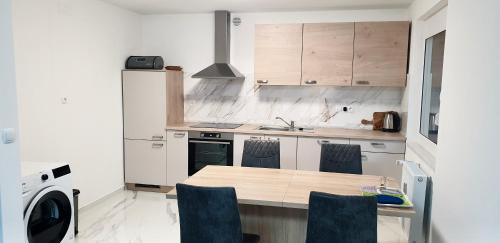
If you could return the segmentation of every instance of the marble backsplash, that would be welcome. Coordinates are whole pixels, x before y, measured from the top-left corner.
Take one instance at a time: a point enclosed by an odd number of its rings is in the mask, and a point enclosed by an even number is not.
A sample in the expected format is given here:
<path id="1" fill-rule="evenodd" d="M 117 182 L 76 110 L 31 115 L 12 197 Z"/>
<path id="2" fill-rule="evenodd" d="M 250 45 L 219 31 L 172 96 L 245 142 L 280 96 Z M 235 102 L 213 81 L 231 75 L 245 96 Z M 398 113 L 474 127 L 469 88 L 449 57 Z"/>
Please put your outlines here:
<path id="1" fill-rule="evenodd" d="M 361 123 L 362 118 L 371 120 L 373 111 L 401 111 L 401 104 L 404 90 L 402 88 L 370 87 L 287 86 L 265 86 L 255 87 L 252 74 L 245 74 L 245 81 L 211 80 L 192 79 L 190 73 L 184 76 L 185 84 L 184 88 L 185 96 L 185 120 L 189 122 L 214 122 L 268 124 L 284 124 L 274 118 L 280 116 L 287 120 L 294 120 L 298 126 L 330 127 L 365 128 Z M 353 108 L 352 112 L 336 112 L 336 106 L 349 105 Z"/>

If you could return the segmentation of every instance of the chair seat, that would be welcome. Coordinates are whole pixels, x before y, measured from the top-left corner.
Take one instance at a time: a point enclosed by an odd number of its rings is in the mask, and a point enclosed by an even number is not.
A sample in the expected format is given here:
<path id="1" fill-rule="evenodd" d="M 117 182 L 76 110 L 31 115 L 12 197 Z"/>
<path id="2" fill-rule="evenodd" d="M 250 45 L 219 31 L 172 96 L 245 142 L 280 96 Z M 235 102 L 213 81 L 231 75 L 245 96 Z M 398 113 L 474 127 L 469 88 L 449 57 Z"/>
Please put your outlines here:
<path id="1" fill-rule="evenodd" d="M 259 235 L 251 234 L 247 234 L 245 233 L 243 234 L 244 238 L 244 243 L 257 243 L 260 241 L 260 237 Z"/>

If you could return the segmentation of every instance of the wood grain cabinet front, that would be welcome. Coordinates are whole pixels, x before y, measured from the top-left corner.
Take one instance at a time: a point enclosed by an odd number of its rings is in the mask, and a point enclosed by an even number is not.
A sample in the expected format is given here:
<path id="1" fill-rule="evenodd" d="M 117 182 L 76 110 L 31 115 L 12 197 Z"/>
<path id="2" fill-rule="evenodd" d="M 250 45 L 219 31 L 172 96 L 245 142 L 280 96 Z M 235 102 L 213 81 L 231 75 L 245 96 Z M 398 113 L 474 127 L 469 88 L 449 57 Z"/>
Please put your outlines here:
<path id="1" fill-rule="evenodd" d="M 392 22 L 359 22 L 355 23 L 354 53 L 353 68 L 353 86 L 381 86 L 404 87 L 406 85 L 409 39 L 410 23 L 405 21 L 396 21 Z"/>
<path id="2" fill-rule="evenodd" d="M 302 72 L 302 85 L 324 85 L 351 86 L 352 78 L 353 45 L 354 37 L 354 23 L 318 23 L 304 24 L 303 35 L 303 49 Z"/>
<path id="3" fill-rule="evenodd" d="M 265 25 L 255 25 L 255 85 L 300 85 L 301 81 L 302 35 L 302 24 L 265 24 Z"/>

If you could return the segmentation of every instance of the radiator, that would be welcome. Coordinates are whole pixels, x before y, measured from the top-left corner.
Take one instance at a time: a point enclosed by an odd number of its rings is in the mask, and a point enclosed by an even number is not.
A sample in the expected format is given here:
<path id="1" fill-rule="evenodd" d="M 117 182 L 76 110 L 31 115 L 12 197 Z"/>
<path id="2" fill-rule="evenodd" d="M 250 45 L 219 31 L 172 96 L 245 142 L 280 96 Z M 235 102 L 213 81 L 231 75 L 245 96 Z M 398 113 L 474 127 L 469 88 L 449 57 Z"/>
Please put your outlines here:
<path id="1" fill-rule="evenodd" d="M 416 213 L 411 219 L 402 219 L 402 227 L 407 234 L 409 243 L 426 243 L 429 229 L 429 223 L 431 192 L 431 177 L 424 173 L 420 167 L 414 162 L 401 160 L 397 162 L 403 165 L 401 184 L 401 188 L 413 203 Z"/>

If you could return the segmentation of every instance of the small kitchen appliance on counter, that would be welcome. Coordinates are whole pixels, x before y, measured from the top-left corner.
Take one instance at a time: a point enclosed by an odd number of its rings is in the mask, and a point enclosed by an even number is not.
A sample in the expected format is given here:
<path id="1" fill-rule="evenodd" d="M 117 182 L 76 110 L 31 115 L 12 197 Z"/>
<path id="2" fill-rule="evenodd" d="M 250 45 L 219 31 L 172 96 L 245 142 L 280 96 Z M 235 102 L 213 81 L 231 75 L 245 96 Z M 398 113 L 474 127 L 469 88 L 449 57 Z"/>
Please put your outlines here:
<path id="1" fill-rule="evenodd" d="M 382 131 L 387 132 L 399 132 L 401 129 L 401 121 L 400 117 L 398 113 L 393 111 L 390 111 L 385 114 L 384 120 L 383 127 Z"/>
<path id="2" fill-rule="evenodd" d="M 149 69 L 160 70 L 164 68 L 164 62 L 162 57 L 160 56 L 131 56 L 127 59 L 126 64 L 126 69 Z"/>

